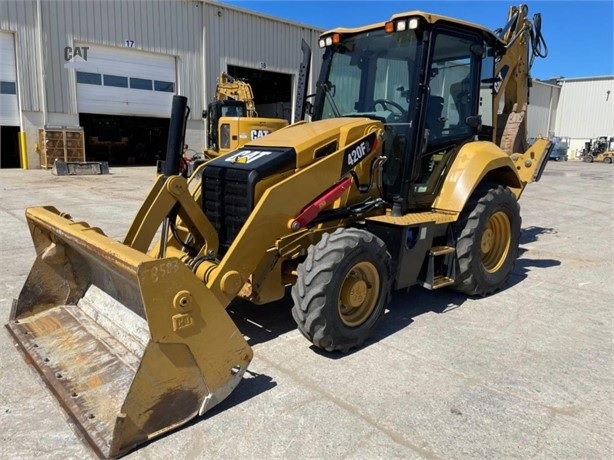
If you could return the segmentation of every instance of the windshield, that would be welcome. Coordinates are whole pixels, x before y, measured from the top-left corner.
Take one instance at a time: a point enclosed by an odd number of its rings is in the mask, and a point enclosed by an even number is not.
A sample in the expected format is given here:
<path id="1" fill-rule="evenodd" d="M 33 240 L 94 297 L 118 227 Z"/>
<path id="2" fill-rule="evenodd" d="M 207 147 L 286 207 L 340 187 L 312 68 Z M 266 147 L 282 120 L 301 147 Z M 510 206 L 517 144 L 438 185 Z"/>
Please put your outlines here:
<path id="1" fill-rule="evenodd" d="M 413 30 L 387 34 L 383 29 L 363 33 L 347 38 L 326 52 L 324 77 L 320 80 L 318 89 L 319 103 L 315 115 L 317 119 L 335 118 L 345 116 L 369 116 L 377 118 L 387 123 L 406 121 L 412 95 L 417 45 L 416 37 Z"/>

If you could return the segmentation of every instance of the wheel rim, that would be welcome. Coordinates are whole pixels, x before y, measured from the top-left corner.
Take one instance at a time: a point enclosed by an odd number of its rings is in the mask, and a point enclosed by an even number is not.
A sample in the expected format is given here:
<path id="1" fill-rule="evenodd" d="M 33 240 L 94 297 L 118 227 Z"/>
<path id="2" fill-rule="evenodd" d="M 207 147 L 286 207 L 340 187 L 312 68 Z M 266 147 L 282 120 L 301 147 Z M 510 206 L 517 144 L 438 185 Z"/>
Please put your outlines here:
<path id="1" fill-rule="evenodd" d="M 338 307 L 340 320 L 348 327 L 357 327 L 364 323 L 371 315 L 377 304 L 380 289 L 380 281 L 379 274 L 375 266 L 368 262 L 360 262 L 352 267 L 346 276 L 342 284 L 339 297 L 339 305 Z"/>
<path id="2" fill-rule="evenodd" d="M 500 269 L 505 261 L 510 248 L 511 232 L 511 227 L 509 218 L 504 212 L 500 211 L 493 214 L 488 221 L 480 242 L 481 260 L 484 268 L 488 273 L 493 273 Z"/>

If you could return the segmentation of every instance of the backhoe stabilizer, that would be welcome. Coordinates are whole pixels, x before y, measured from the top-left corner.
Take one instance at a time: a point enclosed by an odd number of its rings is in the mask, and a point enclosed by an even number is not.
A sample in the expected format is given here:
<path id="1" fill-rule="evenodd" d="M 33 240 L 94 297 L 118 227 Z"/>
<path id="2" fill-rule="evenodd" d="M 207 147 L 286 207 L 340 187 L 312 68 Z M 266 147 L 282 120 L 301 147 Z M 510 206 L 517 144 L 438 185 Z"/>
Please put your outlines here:
<path id="1" fill-rule="evenodd" d="M 26 216 L 36 250 L 37 257 L 19 297 L 14 303 L 7 327 L 30 362 L 36 367 L 51 390 L 97 452 L 104 457 L 120 457 L 139 444 L 181 425 L 210 409 L 229 395 L 240 381 L 252 357 L 252 350 L 225 311 L 225 305 L 177 258 L 154 259 L 106 236 L 98 229 L 81 222 L 74 222 L 51 207 L 28 208 Z"/>
<path id="2" fill-rule="evenodd" d="M 554 144 L 547 139 L 539 138 L 523 153 L 515 153 L 511 155 L 519 177 L 523 185 L 521 192 L 527 184 L 539 181 L 544 170 Z"/>

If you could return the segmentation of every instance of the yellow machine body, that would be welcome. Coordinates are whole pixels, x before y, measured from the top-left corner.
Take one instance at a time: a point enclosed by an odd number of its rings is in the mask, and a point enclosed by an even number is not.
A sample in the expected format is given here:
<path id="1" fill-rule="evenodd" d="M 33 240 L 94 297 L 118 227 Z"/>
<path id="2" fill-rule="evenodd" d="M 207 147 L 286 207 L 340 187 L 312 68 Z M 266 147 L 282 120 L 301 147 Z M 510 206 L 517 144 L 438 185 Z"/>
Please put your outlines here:
<path id="1" fill-rule="evenodd" d="M 215 152 L 207 151 L 212 156 L 216 156 L 223 155 L 238 148 L 243 145 L 258 138 L 269 134 L 288 125 L 288 121 L 284 119 L 256 117 L 233 117 L 228 116 L 220 118 L 217 126 L 219 143 L 219 147 Z"/>
<path id="2" fill-rule="evenodd" d="M 469 294 L 488 295 L 504 285 L 515 259 L 520 229 L 517 201 L 527 184 L 539 179 L 552 145 L 540 138 L 530 148 L 515 150 L 523 142 L 528 74 L 516 68 L 497 83 L 514 82 L 505 93 L 505 110 L 496 109 L 503 91 L 494 96 L 493 136 L 482 134 L 476 116 L 465 121 L 476 130 L 457 142 L 431 147 L 422 104 L 411 122 L 392 121 L 389 109 L 317 117 L 318 100 L 330 102 L 332 90 L 323 83 L 316 98 L 315 120 L 298 122 L 262 135 L 252 135 L 273 127 L 273 121 L 247 117 L 221 117 L 219 139 L 225 140 L 221 127 L 228 124 L 228 153 L 200 164 L 189 178 L 173 169 L 174 152 L 168 151 L 164 172 L 159 173 L 122 242 L 115 241 L 100 231 L 48 205 L 25 210 L 37 256 L 23 289 L 15 301 L 7 328 L 93 447 L 104 457 L 117 457 L 203 413 L 221 402 L 238 385 L 252 357 L 252 350 L 225 310 L 237 296 L 262 305 L 283 297 L 292 284 L 293 315 L 301 332 L 319 348 L 344 352 L 359 345 L 369 336 L 390 298 L 390 290 L 420 284 L 431 290 L 449 285 Z M 481 27 L 417 11 L 395 16 L 389 22 L 356 29 L 337 29 L 322 35 L 321 44 L 333 47 L 347 35 L 348 50 L 355 35 L 387 41 L 397 29 L 403 46 L 413 26 L 394 24 L 416 18 L 427 31 L 444 21 L 446 28 L 457 26 L 484 38 L 502 54 L 499 62 L 507 63 L 506 45 L 515 60 L 526 58 L 527 39 L 526 10 L 513 9 L 517 34 L 500 40 Z M 411 140 L 390 141 L 398 126 L 413 128 Z M 406 174 L 400 188 L 412 199 L 388 192 L 398 174 Z M 182 125 L 183 114 L 171 117 L 171 124 Z M 396 164 L 403 147 L 407 153 Z"/>

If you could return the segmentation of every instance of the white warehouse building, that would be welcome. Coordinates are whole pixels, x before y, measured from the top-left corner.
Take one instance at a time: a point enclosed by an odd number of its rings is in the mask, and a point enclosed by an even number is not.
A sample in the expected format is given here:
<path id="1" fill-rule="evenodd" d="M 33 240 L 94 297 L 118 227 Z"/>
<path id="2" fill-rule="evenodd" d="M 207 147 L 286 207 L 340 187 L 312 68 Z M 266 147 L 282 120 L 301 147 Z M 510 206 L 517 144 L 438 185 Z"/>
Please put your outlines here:
<path id="1" fill-rule="evenodd" d="M 206 0 L 172 0 L 114 1 L 98 0 L 57 2 L 44 0 L 0 0 L 0 120 L 2 147 L 0 151 L 0 167 L 20 167 L 19 144 L 24 144 L 30 169 L 39 167 L 39 128 L 83 128 L 87 160 L 109 160 L 111 164 L 153 164 L 165 149 L 172 96 L 177 93 L 186 96 L 191 110 L 186 131 L 186 144 L 200 152 L 205 146 L 205 126 L 201 113 L 215 95 L 217 77 L 223 72 L 249 81 L 253 89 L 258 116 L 285 118 L 292 121 L 302 54 L 301 43 L 304 39 L 312 49 L 311 77 L 307 90 L 315 88 L 321 55 L 317 42 L 321 31 L 308 26 L 284 21 Z M 135 148 L 141 149 L 138 157 L 133 154 Z"/>
<path id="2" fill-rule="evenodd" d="M 568 78 L 561 77 L 547 82 L 535 80 L 530 91 L 530 103 L 527 116 L 528 120 L 527 129 L 529 138 L 544 137 L 559 137 L 568 139 L 571 159 L 584 146 L 585 142 L 603 136 L 614 137 L 614 76 L 595 76 L 597 77 Z"/>
<path id="3" fill-rule="evenodd" d="M 307 84 L 308 93 L 314 93 L 322 53 L 317 43 L 321 30 L 307 25 L 293 23 L 207 0 L 144 0 L 140 1 L 70 0 L 59 2 L 48 0 L 0 0 L 0 167 L 41 167 L 41 129 L 74 128 L 82 132 L 87 160 L 107 160 L 112 164 L 151 164 L 164 155 L 172 95 L 186 95 L 191 110 L 186 131 L 186 143 L 197 152 L 205 147 L 205 124 L 201 114 L 214 97 L 217 78 L 222 72 L 249 81 L 254 91 L 258 116 L 294 119 L 302 39 L 312 48 L 311 76 Z M 571 150 L 581 148 L 588 139 L 614 134 L 614 76 L 547 81 L 535 80 L 531 89 L 527 128 L 529 137 L 556 135 L 571 138 Z"/>
<path id="4" fill-rule="evenodd" d="M 604 76 L 600 77 L 593 77 L 566 79 L 560 80 L 561 90 L 556 119 L 555 131 L 558 135 L 570 138 L 570 149 L 575 152 L 583 147 L 585 142 L 603 136 L 614 137 L 614 76 Z"/>

